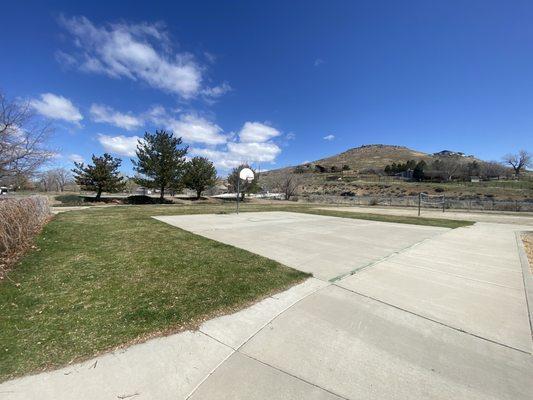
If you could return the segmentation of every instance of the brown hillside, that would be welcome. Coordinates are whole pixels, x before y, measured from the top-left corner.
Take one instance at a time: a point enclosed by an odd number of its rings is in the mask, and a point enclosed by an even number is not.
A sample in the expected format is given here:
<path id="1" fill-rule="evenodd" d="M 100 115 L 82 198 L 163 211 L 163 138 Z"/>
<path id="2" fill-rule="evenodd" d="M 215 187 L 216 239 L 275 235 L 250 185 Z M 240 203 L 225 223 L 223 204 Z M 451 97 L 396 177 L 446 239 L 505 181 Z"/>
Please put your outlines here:
<path id="1" fill-rule="evenodd" d="M 312 164 L 322 165 L 327 167 L 336 166 L 340 168 L 344 165 L 348 165 L 352 171 L 361 172 L 370 169 L 382 169 L 389 164 L 401 162 L 405 162 L 413 159 L 417 161 L 421 160 L 430 161 L 432 157 L 429 154 L 413 150 L 403 146 L 385 145 L 380 144 L 366 145 L 350 149 L 342 153 L 316 161 Z"/>

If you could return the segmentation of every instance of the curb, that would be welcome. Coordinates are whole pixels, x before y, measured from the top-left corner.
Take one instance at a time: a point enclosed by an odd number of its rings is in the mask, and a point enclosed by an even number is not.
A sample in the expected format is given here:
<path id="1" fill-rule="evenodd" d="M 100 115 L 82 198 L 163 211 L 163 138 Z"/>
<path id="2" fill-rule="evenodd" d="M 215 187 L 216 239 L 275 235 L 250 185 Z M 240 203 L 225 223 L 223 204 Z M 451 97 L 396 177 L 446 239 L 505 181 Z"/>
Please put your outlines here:
<path id="1" fill-rule="evenodd" d="M 524 246 L 522 239 L 522 235 L 528 233 L 532 233 L 532 231 L 517 231 L 515 233 L 519 255 L 520 260 L 522 269 L 522 273 L 527 306 L 529 319 L 530 329 L 533 338 L 533 275 L 531 271 L 529 262 Z"/>

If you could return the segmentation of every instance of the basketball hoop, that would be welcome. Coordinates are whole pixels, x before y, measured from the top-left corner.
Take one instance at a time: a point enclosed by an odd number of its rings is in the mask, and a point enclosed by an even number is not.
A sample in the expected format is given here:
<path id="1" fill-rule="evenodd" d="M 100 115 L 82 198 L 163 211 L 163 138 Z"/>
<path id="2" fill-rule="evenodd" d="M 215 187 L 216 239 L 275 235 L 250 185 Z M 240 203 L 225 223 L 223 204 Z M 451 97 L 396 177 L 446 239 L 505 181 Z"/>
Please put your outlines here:
<path id="1" fill-rule="evenodd" d="M 240 179 L 241 179 L 247 182 L 251 182 L 254 178 L 254 172 L 249 168 L 244 168 L 240 171 L 239 175 Z"/>
<path id="2" fill-rule="evenodd" d="M 237 180 L 237 215 L 239 212 L 240 190 L 240 183 L 241 179 L 246 182 L 248 183 L 254 180 L 254 172 L 249 168 L 243 168 L 239 173 L 239 177 Z"/>

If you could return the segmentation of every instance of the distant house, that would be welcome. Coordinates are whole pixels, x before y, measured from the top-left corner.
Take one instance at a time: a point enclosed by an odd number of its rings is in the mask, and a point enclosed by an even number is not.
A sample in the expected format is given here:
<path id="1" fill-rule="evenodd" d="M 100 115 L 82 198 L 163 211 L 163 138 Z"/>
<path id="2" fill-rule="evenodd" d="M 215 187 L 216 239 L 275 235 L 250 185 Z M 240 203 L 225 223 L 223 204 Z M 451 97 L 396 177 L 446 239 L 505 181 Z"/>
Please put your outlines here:
<path id="1" fill-rule="evenodd" d="M 140 195 L 150 195 L 153 193 L 151 189 L 141 186 L 140 186 L 136 188 L 135 193 L 135 194 Z"/>
<path id="2" fill-rule="evenodd" d="M 413 178 L 413 169 L 408 169 L 399 173 L 395 174 L 395 176 L 406 180 L 412 180 Z"/>
<path id="3" fill-rule="evenodd" d="M 0 195 L 3 195 L 8 193 L 8 188 L 4 186 L 1 186 L 0 189 Z"/>

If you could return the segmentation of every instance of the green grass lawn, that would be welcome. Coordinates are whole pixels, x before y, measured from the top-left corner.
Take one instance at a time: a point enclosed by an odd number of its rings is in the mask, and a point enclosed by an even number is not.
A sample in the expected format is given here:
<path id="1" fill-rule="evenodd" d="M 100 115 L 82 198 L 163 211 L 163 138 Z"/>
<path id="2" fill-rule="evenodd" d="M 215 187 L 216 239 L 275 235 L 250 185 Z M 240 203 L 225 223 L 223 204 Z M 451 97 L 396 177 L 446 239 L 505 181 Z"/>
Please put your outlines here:
<path id="1" fill-rule="evenodd" d="M 249 252 L 195 235 L 155 220 L 150 216 L 201 213 L 233 212 L 234 204 L 220 205 L 130 206 L 89 209 L 58 214 L 45 228 L 36 241 L 37 248 L 28 254 L 0 285 L 0 381 L 24 374 L 64 365 L 72 361 L 87 358 L 103 351 L 158 335 L 195 327 L 205 319 L 238 309 L 274 292 L 280 291 L 302 280 L 308 275 Z M 286 210 L 344 217 L 451 227 L 463 226 L 470 223 L 454 221 L 318 210 L 299 205 L 266 206 L 245 204 L 242 211 Z"/>

